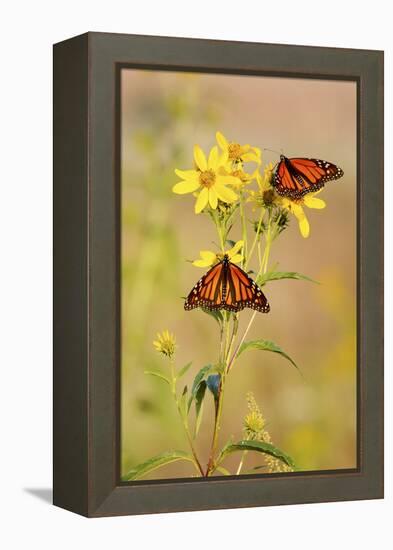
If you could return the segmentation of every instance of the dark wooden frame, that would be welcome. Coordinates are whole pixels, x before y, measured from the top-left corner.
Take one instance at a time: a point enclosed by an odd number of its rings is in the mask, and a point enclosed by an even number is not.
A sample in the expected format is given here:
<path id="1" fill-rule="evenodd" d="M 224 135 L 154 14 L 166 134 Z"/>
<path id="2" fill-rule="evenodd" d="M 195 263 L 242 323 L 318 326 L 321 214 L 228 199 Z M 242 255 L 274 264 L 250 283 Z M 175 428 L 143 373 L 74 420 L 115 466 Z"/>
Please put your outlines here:
<path id="1" fill-rule="evenodd" d="M 94 33 L 88 33 L 54 45 L 54 418 L 54 504 L 89 517 L 330 501 L 383 498 L 383 52 L 372 51 Z M 358 469 L 350 470 L 223 478 L 175 480 L 121 484 L 119 473 L 119 200 L 118 185 L 119 179 L 117 95 L 119 71 L 122 66 L 168 70 L 352 80 L 357 82 L 358 96 L 358 401 Z"/>

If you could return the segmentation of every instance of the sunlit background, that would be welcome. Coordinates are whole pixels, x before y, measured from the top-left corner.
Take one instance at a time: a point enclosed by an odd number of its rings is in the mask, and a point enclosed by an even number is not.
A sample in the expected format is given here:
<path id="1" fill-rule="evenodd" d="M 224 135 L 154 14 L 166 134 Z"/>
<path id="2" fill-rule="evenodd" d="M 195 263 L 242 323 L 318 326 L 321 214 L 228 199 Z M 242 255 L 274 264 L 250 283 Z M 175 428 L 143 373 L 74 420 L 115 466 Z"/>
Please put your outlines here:
<path id="1" fill-rule="evenodd" d="M 193 167 L 192 148 L 196 142 L 207 152 L 215 143 L 215 133 L 218 129 L 230 140 L 284 152 L 286 156 L 316 157 L 336 163 L 344 169 L 344 178 L 328 183 L 320 195 L 328 204 L 324 211 L 307 210 L 312 232 L 307 240 L 301 237 L 295 218 L 291 218 L 290 226 L 274 244 L 270 262 L 283 271 L 297 271 L 319 281 L 320 285 L 304 281 L 288 280 L 270 282 L 264 289 L 272 306 L 269 315 L 259 314 L 248 337 L 273 340 L 295 359 L 302 371 L 303 377 L 279 355 L 252 350 L 242 356 L 228 378 L 220 439 L 223 445 L 232 434 L 235 440 L 241 440 L 243 418 L 247 410 L 245 395 L 251 389 L 264 415 L 273 443 L 292 456 L 300 470 L 356 468 L 356 88 L 354 82 L 146 71 L 123 68 L 121 83 L 121 175 L 122 225 L 121 334 L 121 474 L 154 455 L 172 449 L 189 450 L 168 386 L 160 380 L 144 374 L 145 369 L 165 372 L 168 364 L 151 346 L 157 332 L 167 328 L 175 334 L 178 342 L 177 359 L 179 367 L 192 360 L 193 364 L 185 379 L 190 384 L 201 367 L 215 360 L 219 335 L 216 322 L 199 310 L 184 312 L 182 299 L 204 272 L 186 261 L 198 258 L 200 249 L 214 249 L 215 231 L 207 216 L 193 214 L 194 197 L 175 195 L 170 190 L 177 180 L 174 168 L 188 169 Z M 196 446 L 203 462 L 207 462 L 211 437 L 213 409 L 208 398 Z M 191 464 L 178 462 L 151 473 L 150 478 L 188 477 L 194 474 Z M 277 162 L 278 154 L 264 151 L 263 162 Z M 248 322 L 252 310 L 244 310 L 240 317 L 243 326 Z M 250 466 L 259 462 L 249 454 L 246 461 Z"/>

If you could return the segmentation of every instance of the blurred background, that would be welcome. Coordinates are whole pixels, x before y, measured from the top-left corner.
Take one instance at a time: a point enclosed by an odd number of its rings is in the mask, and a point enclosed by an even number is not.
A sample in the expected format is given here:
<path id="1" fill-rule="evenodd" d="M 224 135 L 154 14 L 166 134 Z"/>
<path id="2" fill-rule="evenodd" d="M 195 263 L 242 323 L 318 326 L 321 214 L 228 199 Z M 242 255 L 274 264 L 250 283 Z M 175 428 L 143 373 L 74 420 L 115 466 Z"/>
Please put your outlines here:
<path id="1" fill-rule="evenodd" d="M 177 366 L 194 362 L 184 380 L 190 385 L 197 370 L 216 359 L 219 334 L 216 322 L 199 310 L 184 312 L 182 299 L 204 272 L 186 261 L 198 258 L 201 249 L 215 249 L 216 233 L 207 216 L 193 214 L 194 196 L 173 194 L 170 189 L 178 180 L 173 170 L 193 168 L 192 147 L 196 142 L 207 152 L 215 143 L 215 131 L 220 130 L 229 140 L 284 152 L 286 156 L 316 157 L 336 163 L 344 169 L 344 178 L 329 182 L 319 196 L 328 203 L 325 211 L 306 210 L 312 231 L 308 239 L 301 238 L 296 219 L 273 245 L 270 263 L 283 271 L 297 271 L 319 281 L 320 285 L 304 281 L 286 280 L 269 282 L 264 289 L 271 305 L 271 313 L 258 315 L 248 337 L 272 340 L 284 349 L 300 366 L 304 378 L 282 357 L 268 352 L 249 351 L 240 358 L 227 381 L 220 443 L 224 444 L 232 434 L 235 440 L 241 439 L 243 418 L 247 411 L 246 393 L 252 390 L 266 420 L 273 443 L 292 456 L 300 470 L 356 468 L 356 85 L 352 82 L 300 79 L 164 72 L 123 69 L 121 81 L 122 107 L 121 125 L 122 249 L 121 328 L 122 334 L 121 365 L 121 471 L 123 475 L 132 467 L 156 454 L 173 449 L 189 449 L 167 384 L 143 373 L 145 369 L 165 372 L 168 367 L 165 359 L 154 350 L 152 344 L 157 332 L 167 328 L 177 336 Z M 208 397 L 196 446 L 203 463 L 207 462 L 213 424 L 213 408 Z M 150 478 L 190 477 L 195 472 L 189 463 L 178 462 L 151 473 Z M 262 164 L 278 161 L 278 155 L 265 151 Z M 244 310 L 240 317 L 242 326 L 246 326 L 252 310 Z M 262 461 L 248 453 L 247 466 L 259 465 Z M 240 459 L 225 462 L 229 468 Z M 235 232 L 230 237 L 236 240 L 241 236 Z M 255 165 L 251 164 L 244 169 L 251 172 Z"/>

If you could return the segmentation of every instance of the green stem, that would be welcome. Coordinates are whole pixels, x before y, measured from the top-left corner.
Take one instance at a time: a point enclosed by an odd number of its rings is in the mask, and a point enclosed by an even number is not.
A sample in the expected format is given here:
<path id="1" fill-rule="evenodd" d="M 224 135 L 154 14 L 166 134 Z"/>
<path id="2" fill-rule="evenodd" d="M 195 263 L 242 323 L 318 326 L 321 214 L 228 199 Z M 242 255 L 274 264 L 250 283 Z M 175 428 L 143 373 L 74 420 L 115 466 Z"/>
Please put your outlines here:
<path id="1" fill-rule="evenodd" d="M 215 468 L 215 454 L 217 446 L 220 427 L 221 416 L 222 414 L 224 393 L 225 379 L 225 370 L 222 374 L 218 398 L 217 399 L 215 411 L 215 419 L 214 428 L 211 447 L 209 459 L 206 471 L 206 477 L 208 477 L 214 472 Z"/>
<path id="2" fill-rule="evenodd" d="M 271 214 L 269 211 L 268 228 L 267 226 L 266 243 L 265 250 L 260 268 L 256 278 L 257 280 L 261 272 L 266 273 L 270 254 L 271 248 Z M 228 373 L 232 367 L 236 359 L 237 354 L 247 335 L 253 323 L 257 313 L 257 311 L 254 311 L 246 328 L 227 366 L 226 372 Z"/>
<path id="3" fill-rule="evenodd" d="M 171 372 L 171 391 L 175 401 L 177 408 L 179 414 L 191 449 L 194 459 L 196 465 L 199 472 L 201 476 L 204 476 L 204 472 L 200 462 L 197 455 L 189 429 L 187 417 L 186 419 L 183 414 L 177 395 L 176 388 L 176 378 L 174 368 L 174 362 L 172 358 L 170 362 Z"/>
<path id="4" fill-rule="evenodd" d="M 226 376 L 226 361 L 228 344 L 229 334 L 229 315 L 225 310 L 224 312 L 223 329 L 221 333 L 221 337 L 220 348 L 223 349 L 223 353 L 220 357 L 220 366 L 221 378 L 219 391 L 217 399 L 215 402 L 215 419 L 210 453 L 206 471 L 206 477 L 210 476 L 215 471 L 215 456 L 218 440 L 221 419 L 223 407 L 224 391 Z M 223 347 L 223 333 L 226 332 L 225 345 Z"/>
<path id="5" fill-rule="evenodd" d="M 266 273 L 271 248 L 272 240 L 272 235 L 270 219 L 269 218 L 269 222 L 267 230 L 266 240 L 266 244 L 264 253 L 262 266 L 261 266 L 257 277 L 259 276 L 261 272 L 261 267 L 263 273 Z"/>
<path id="6" fill-rule="evenodd" d="M 222 360 L 221 367 L 225 368 L 226 364 L 226 358 L 227 358 L 230 339 L 229 332 L 230 334 L 230 323 L 231 313 L 229 312 L 224 311 L 224 317 L 226 321 L 226 329 L 224 354 Z"/>
<path id="7" fill-rule="evenodd" d="M 245 459 L 248 451 L 243 451 L 239 465 L 235 475 L 239 475 L 241 471 L 244 464 Z"/>
<path id="8" fill-rule="evenodd" d="M 261 245 L 261 241 L 259 241 L 258 244 L 258 257 L 259 265 L 263 264 L 262 263 Z"/>
<path id="9" fill-rule="evenodd" d="M 225 355 L 224 339 L 225 321 L 225 316 L 223 320 L 220 324 L 220 344 L 219 359 L 219 363 L 221 366 L 223 359 L 223 358 Z"/>
<path id="10" fill-rule="evenodd" d="M 255 247 L 260 240 L 260 232 L 262 224 L 265 211 L 262 207 L 256 233 L 249 254 L 245 263 L 245 270 L 253 254 Z"/>
<path id="11" fill-rule="evenodd" d="M 230 357 L 235 339 L 237 334 L 239 323 L 239 319 L 237 314 L 235 313 L 233 316 L 233 321 L 232 332 L 229 343 L 229 347 L 227 349 L 225 359 L 226 366 L 227 368 L 228 358 Z"/>
<path id="12" fill-rule="evenodd" d="M 243 269 L 247 262 L 248 248 L 247 235 L 247 231 L 246 220 L 244 210 L 244 199 L 243 194 L 244 193 L 240 192 L 240 203 L 239 201 L 240 212 L 242 231 L 243 249 L 243 253 L 242 268 L 243 266 Z"/>
<path id="13" fill-rule="evenodd" d="M 220 243 L 220 245 L 223 255 L 225 251 L 225 245 L 223 233 L 223 229 L 219 219 L 218 218 L 216 211 L 213 211 L 213 217 L 217 230 Z"/>
<path id="14" fill-rule="evenodd" d="M 266 243 L 263 257 L 261 260 L 260 245 L 258 243 L 258 254 L 260 262 L 260 266 L 259 271 L 256 278 L 258 278 L 261 272 L 266 273 L 271 249 L 271 245 L 275 237 L 274 231 L 272 231 L 271 222 L 271 212 L 269 212 L 269 216 L 266 237 Z M 236 360 L 237 354 L 247 335 L 253 323 L 256 316 L 257 311 L 254 311 L 252 316 L 233 355 L 231 361 L 228 366 L 228 372 Z M 243 451 L 236 474 L 239 475 L 242 469 L 247 452 L 248 451 Z"/>

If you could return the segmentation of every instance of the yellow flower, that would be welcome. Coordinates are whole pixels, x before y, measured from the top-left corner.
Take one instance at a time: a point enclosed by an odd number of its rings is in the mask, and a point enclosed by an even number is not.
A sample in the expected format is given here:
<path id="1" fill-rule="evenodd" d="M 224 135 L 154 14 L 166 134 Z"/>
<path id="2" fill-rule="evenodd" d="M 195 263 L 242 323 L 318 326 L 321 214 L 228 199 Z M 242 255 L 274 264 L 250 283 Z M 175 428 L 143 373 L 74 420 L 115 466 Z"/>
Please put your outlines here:
<path id="1" fill-rule="evenodd" d="M 193 264 L 194 266 L 204 268 L 209 267 L 213 265 L 222 260 L 224 254 L 228 256 L 229 260 L 233 263 L 238 263 L 243 260 L 243 256 L 239 252 L 242 247 L 243 247 L 244 243 L 241 239 L 229 250 L 224 253 L 225 254 L 219 253 L 217 254 L 211 251 L 206 250 L 200 251 L 200 259 L 194 261 Z"/>
<path id="2" fill-rule="evenodd" d="M 164 330 L 161 334 L 157 332 L 157 340 L 153 341 L 153 344 L 157 351 L 170 358 L 174 356 L 176 344 L 175 336 L 167 331 L 169 330 Z"/>
<path id="3" fill-rule="evenodd" d="M 286 197 L 281 197 L 281 205 L 294 215 L 297 219 L 299 224 L 299 228 L 301 233 L 304 238 L 308 238 L 310 231 L 310 226 L 303 208 L 305 206 L 312 209 L 323 209 L 326 207 L 326 203 L 321 199 L 315 197 L 321 190 L 314 193 L 310 193 L 306 195 L 300 199 L 295 200 L 291 200 Z"/>
<path id="4" fill-rule="evenodd" d="M 249 411 L 245 417 L 243 423 L 243 430 L 246 440 L 256 440 L 272 444 L 271 436 L 265 428 L 266 422 L 255 400 L 253 393 L 249 392 L 246 397 Z M 265 461 L 269 472 L 289 472 L 294 470 L 292 468 L 278 458 L 273 457 L 269 455 L 265 455 Z"/>
<path id="5" fill-rule="evenodd" d="M 235 142 L 229 142 L 221 132 L 217 131 L 216 136 L 217 142 L 220 147 L 228 156 L 228 161 L 233 163 L 244 162 L 255 162 L 259 164 L 261 163 L 261 152 L 259 148 L 255 147 L 251 147 L 249 144 L 241 145 Z"/>
<path id="6" fill-rule="evenodd" d="M 230 172 L 230 174 L 234 177 L 238 178 L 238 183 L 233 186 L 238 190 L 242 189 L 245 185 L 249 184 L 255 177 L 255 173 L 253 174 L 249 174 L 240 169 L 235 169 Z"/>
<path id="7" fill-rule="evenodd" d="M 261 414 L 256 411 L 252 411 L 247 414 L 244 419 L 244 428 L 247 435 L 252 435 L 259 434 L 263 430 L 264 426 L 264 420 Z"/>
<path id="8" fill-rule="evenodd" d="M 273 168 L 273 164 L 269 162 L 269 164 L 265 166 L 263 177 L 258 169 L 255 171 L 254 176 L 257 182 L 258 187 L 258 191 L 250 190 L 249 193 L 248 202 L 252 202 L 254 205 L 254 207 L 261 207 L 272 206 L 274 203 L 279 202 L 279 198 L 276 193 L 271 183 L 272 182 Z"/>
<path id="9" fill-rule="evenodd" d="M 217 146 L 213 147 L 210 152 L 208 160 L 200 147 L 196 144 L 194 147 L 194 158 L 197 169 L 191 170 L 175 170 L 176 175 L 183 180 L 173 186 L 173 193 L 180 194 L 192 193 L 199 190 L 195 206 L 195 213 L 199 213 L 209 204 L 212 209 L 216 209 L 218 204 L 218 200 L 229 204 L 235 202 L 238 198 L 235 192 L 226 186 L 239 184 L 239 179 L 233 176 L 226 174 L 224 170 L 228 160 L 226 154 L 219 155 Z"/>
<path id="10" fill-rule="evenodd" d="M 246 439 L 257 439 L 261 438 L 264 432 L 265 420 L 255 400 L 255 398 L 252 392 L 249 392 L 246 397 L 249 411 L 245 417 L 243 423 Z"/>
<path id="11" fill-rule="evenodd" d="M 256 175 L 256 181 L 257 179 L 258 186 L 261 192 L 272 189 L 272 183 L 271 185 L 272 180 L 273 170 L 273 165 L 271 162 L 265 166 L 264 169 L 264 173 L 263 178 L 261 175 L 258 169 Z"/>

